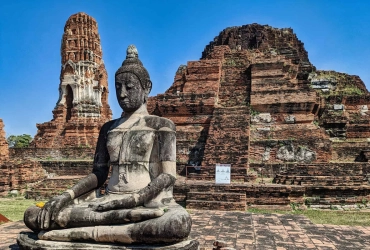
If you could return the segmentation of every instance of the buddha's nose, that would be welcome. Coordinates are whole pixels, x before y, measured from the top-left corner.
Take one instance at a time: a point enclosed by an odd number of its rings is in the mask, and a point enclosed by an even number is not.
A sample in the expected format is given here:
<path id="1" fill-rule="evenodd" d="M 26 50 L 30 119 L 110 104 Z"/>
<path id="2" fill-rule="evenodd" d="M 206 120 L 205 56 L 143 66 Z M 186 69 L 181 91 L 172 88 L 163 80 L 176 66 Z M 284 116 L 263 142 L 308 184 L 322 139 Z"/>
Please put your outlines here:
<path id="1" fill-rule="evenodd" d="M 127 92 L 125 88 L 123 86 L 120 91 L 120 97 L 123 98 L 127 96 Z"/>

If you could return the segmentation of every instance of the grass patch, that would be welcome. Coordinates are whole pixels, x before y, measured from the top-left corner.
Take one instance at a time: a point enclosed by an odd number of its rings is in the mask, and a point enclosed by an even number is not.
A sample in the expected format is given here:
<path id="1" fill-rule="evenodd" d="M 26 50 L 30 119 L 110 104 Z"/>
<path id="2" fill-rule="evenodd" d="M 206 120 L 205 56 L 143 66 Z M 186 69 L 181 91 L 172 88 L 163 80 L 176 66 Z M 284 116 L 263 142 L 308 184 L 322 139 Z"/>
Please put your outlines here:
<path id="1" fill-rule="evenodd" d="M 303 215 L 309 218 L 313 223 L 318 224 L 346 225 L 353 226 L 370 226 L 370 212 L 366 211 L 362 212 L 363 211 L 336 211 L 328 210 L 330 211 L 322 210 L 314 210 L 310 209 L 306 210 L 297 210 L 293 211 L 287 210 L 269 210 L 263 209 L 251 208 L 246 211 L 253 213 L 266 214 L 276 213 L 279 214 L 284 214 Z"/>
<path id="2" fill-rule="evenodd" d="M 26 199 L 22 197 L 16 197 L 14 198 L 0 198 L 0 213 L 12 221 L 16 221 L 23 220 L 23 215 L 25 210 L 30 206 L 34 205 L 41 201 L 30 200 L 32 199 Z"/>
<path id="3" fill-rule="evenodd" d="M 251 213 L 266 214 L 276 213 L 279 214 L 284 214 L 303 215 L 309 218 L 313 223 L 318 224 L 346 225 L 353 226 L 370 226 L 370 211 L 350 211 L 314 210 L 310 209 L 306 210 L 271 210 L 254 208 L 250 208 L 246 210 Z M 16 197 L 14 198 L 0 198 L 0 213 L 12 221 L 16 221 L 23 220 L 23 215 L 25 210 L 30 206 L 34 205 L 40 201 L 25 199 L 22 197 Z"/>

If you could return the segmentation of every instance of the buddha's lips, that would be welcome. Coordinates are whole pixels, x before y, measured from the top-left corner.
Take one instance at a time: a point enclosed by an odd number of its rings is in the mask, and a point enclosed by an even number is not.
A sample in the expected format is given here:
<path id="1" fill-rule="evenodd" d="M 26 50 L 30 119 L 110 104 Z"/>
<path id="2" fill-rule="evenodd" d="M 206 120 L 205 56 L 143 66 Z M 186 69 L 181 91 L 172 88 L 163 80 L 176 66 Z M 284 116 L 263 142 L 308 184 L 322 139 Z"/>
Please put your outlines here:
<path id="1" fill-rule="evenodd" d="M 119 100 L 119 103 L 124 104 L 128 104 L 131 103 L 127 100 Z"/>

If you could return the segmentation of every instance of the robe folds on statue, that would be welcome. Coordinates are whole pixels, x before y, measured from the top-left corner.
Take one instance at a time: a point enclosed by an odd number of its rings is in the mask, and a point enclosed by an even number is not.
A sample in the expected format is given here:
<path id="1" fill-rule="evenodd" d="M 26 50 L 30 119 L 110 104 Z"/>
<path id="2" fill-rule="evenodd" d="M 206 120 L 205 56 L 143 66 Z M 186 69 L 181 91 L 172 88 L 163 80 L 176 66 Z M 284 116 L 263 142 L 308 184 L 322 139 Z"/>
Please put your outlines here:
<path id="1" fill-rule="evenodd" d="M 173 123 L 167 119 L 148 115 L 144 116 L 136 115 L 132 115 L 129 119 L 125 120 L 122 118 L 112 121 L 110 128 L 106 135 L 106 142 L 107 148 L 111 161 L 110 163 L 112 171 L 106 190 L 105 195 L 101 196 L 95 191 L 77 198 L 73 200 L 73 203 L 61 210 L 58 217 L 56 219 L 56 223 L 63 228 L 67 228 L 96 225 L 109 225 L 140 221 L 164 215 L 163 209 L 172 204 L 176 204 L 173 200 L 173 187 L 164 188 L 157 197 L 144 204 L 144 207 L 139 207 L 132 209 L 122 209 L 103 212 L 92 211 L 87 205 L 96 202 L 102 202 L 114 200 L 118 200 L 125 194 L 129 195 L 137 192 L 146 186 L 161 173 L 171 162 L 175 162 L 176 156 L 173 149 L 175 146 L 175 128 Z M 116 218 L 111 221 L 112 217 Z M 174 171 L 173 175 L 177 175 Z"/>

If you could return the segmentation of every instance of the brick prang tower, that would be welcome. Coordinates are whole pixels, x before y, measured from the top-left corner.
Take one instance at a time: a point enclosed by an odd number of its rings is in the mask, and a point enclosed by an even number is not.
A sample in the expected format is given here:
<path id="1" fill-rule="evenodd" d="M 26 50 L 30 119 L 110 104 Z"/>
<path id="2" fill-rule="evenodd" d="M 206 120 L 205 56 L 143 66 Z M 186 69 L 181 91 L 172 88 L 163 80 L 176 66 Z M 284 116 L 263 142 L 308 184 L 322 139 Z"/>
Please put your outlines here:
<path id="1" fill-rule="evenodd" d="M 3 121 L 4 120 L 0 119 L 0 163 L 8 159 L 9 153 L 8 148 L 8 144 L 6 140 Z"/>
<path id="2" fill-rule="evenodd" d="M 61 60 L 62 64 L 60 77 L 59 92 L 59 98 L 53 112 L 53 119 L 49 122 L 37 124 L 38 131 L 33 142 L 33 146 L 40 148 L 57 148 L 70 147 L 95 146 L 100 129 L 103 124 L 111 119 L 112 113 L 108 103 L 108 87 L 107 74 L 102 56 L 102 52 L 98 30 L 98 26 L 96 20 L 87 14 L 81 12 L 71 16 L 66 22 L 62 38 L 61 53 Z"/>

